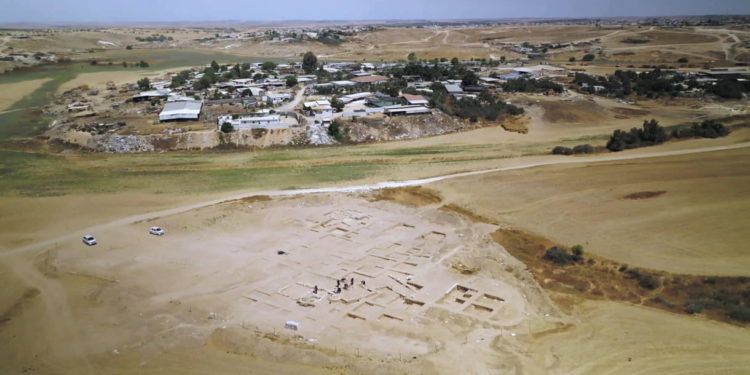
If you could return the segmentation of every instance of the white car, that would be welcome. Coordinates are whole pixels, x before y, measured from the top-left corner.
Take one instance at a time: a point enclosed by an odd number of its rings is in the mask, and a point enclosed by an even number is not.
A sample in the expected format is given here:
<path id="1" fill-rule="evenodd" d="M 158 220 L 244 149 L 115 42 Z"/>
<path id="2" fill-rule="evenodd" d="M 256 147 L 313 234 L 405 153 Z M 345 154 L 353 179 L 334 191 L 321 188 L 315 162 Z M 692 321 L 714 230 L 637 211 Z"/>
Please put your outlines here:
<path id="1" fill-rule="evenodd" d="M 84 235 L 83 238 L 83 243 L 84 243 L 89 246 L 92 246 L 97 244 L 97 242 L 95 238 L 93 236 L 89 235 Z"/>
<path id="2" fill-rule="evenodd" d="M 162 228 L 158 227 L 151 227 L 149 231 L 150 234 L 154 235 L 161 236 L 165 234 L 165 232 Z"/>

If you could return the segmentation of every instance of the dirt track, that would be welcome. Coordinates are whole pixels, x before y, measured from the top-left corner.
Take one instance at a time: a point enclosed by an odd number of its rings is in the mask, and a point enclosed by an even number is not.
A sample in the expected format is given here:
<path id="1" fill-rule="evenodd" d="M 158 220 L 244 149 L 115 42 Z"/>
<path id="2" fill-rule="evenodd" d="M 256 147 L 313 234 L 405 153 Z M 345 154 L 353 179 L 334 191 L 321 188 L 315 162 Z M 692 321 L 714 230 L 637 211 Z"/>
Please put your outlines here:
<path id="1" fill-rule="evenodd" d="M 635 150 L 635 151 L 575 158 L 563 157 L 540 157 L 541 161 L 523 163 L 523 158 L 515 159 L 516 163 L 520 160 L 522 164 L 512 166 L 460 173 L 416 180 L 396 181 L 383 182 L 365 185 L 323 188 L 264 191 L 250 192 L 176 208 L 123 218 L 112 222 L 82 229 L 71 234 L 43 241 L 0 253 L 0 259 L 6 257 L 35 250 L 68 239 L 79 237 L 84 233 L 93 233 L 115 226 L 177 214 L 231 200 L 235 200 L 260 195 L 276 197 L 326 193 L 351 193 L 368 191 L 386 188 L 402 187 L 422 185 L 451 179 L 492 173 L 560 164 L 590 163 L 651 158 L 709 152 L 750 147 L 750 141 L 731 145 L 682 150 L 663 151 Z"/>

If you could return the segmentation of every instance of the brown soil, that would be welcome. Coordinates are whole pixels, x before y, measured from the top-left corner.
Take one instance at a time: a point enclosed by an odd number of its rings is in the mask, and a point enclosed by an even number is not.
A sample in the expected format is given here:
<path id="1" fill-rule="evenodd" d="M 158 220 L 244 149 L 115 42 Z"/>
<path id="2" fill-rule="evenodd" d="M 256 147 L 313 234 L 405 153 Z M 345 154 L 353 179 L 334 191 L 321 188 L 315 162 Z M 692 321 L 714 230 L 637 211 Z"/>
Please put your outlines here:
<path id="1" fill-rule="evenodd" d="M 546 250 L 554 246 L 565 248 L 539 235 L 516 229 L 499 229 L 490 236 L 515 257 L 525 263 L 541 286 L 552 292 L 553 299 L 564 309 L 569 309 L 576 305 L 574 296 L 585 299 L 618 301 L 653 307 L 676 313 L 689 314 L 701 310 L 706 318 L 744 326 L 748 321 L 738 317 L 750 304 L 750 277 L 711 277 L 677 274 L 660 271 L 630 268 L 625 264 L 609 260 L 595 255 L 585 254 L 582 261 L 569 265 L 558 265 L 543 258 Z"/>
<path id="2" fill-rule="evenodd" d="M 629 194 L 623 197 L 623 199 L 637 200 L 642 199 L 647 199 L 657 197 L 666 193 L 666 191 L 641 191 L 643 192 L 638 192 Z"/>
<path id="3" fill-rule="evenodd" d="M 483 216 L 477 214 L 471 211 L 452 203 L 451 204 L 443 205 L 439 210 L 449 212 L 454 212 L 464 216 L 471 220 L 471 221 L 476 222 L 496 225 L 498 223 L 493 220 Z"/>
<path id="4" fill-rule="evenodd" d="M 614 107 L 610 110 L 617 116 L 623 116 L 617 118 L 628 118 L 647 115 L 651 113 L 651 112 L 647 110 L 631 108 L 621 107 Z"/>
<path id="5" fill-rule="evenodd" d="M 606 111 L 597 104 L 586 101 L 567 102 L 559 101 L 544 101 L 540 103 L 544 110 L 543 119 L 551 123 L 589 123 L 599 121 L 607 117 Z"/>
<path id="6" fill-rule="evenodd" d="M 432 190 L 423 188 L 419 185 L 414 187 L 409 187 L 388 189 L 384 189 L 377 192 L 373 197 L 375 201 L 386 200 L 393 201 L 408 206 L 417 207 L 430 205 L 440 203 L 442 200 L 441 196 L 436 192 Z"/>

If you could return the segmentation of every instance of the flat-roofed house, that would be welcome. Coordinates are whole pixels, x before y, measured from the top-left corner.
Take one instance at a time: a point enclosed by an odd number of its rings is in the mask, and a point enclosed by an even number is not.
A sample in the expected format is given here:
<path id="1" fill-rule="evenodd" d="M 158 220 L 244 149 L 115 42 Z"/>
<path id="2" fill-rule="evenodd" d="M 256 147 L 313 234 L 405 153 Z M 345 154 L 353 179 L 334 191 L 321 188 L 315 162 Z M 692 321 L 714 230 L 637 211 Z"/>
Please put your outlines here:
<path id="1" fill-rule="evenodd" d="M 389 80 L 391 80 L 387 77 L 378 75 L 368 75 L 370 76 L 365 76 L 355 77 L 350 80 L 358 84 L 380 84 L 385 83 Z"/>
<path id="2" fill-rule="evenodd" d="M 177 101 L 173 101 L 167 102 L 159 115 L 160 122 L 168 121 L 191 120 L 198 120 L 202 107 L 202 101 L 192 100 L 179 100 Z"/>
<path id="3" fill-rule="evenodd" d="M 429 103 L 429 99 L 428 101 L 424 96 L 420 95 L 402 94 L 401 97 L 402 97 L 406 100 L 408 104 L 413 105 L 425 105 Z"/>

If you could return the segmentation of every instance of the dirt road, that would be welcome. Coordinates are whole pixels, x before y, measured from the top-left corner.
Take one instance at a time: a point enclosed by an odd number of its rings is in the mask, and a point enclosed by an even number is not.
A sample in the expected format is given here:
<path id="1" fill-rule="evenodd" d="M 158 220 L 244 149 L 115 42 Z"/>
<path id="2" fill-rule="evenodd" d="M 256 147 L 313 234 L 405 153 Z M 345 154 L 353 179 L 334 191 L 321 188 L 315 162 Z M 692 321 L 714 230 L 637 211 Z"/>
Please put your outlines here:
<path id="1" fill-rule="evenodd" d="M 107 223 L 83 229 L 66 235 L 17 248 L 0 253 L 0 259 L 44 248 L 59 242 L 72 239 L 87 234 L 95 234 L 99 231 L 117 226 L 181 213 L 231 200 L 241 199 L 253 196 L 263 195 L 275 197 L 291 196 L 324 193 L 355 193 L 382 189 L 423 185 L 450 179 L 506 171 L 561 164 L 593 163 L 650 158 L 729 150 L 750 147 L 750 142 L 743 142 L 731 145 L 668 151 L 650 151 L 636 150 L 614 154 L 608 154 L 585 157 L 568 157 L 550 156 L 538 161 L 516 165 L 446 175 L 421 179 L 398 181 L 388 181 L 372 184 L 336 187 L 248 192 L 185 206 L 154 212 L 127 217 Z"/>

